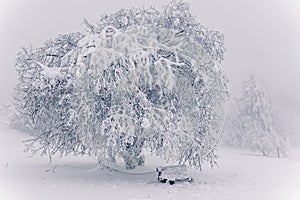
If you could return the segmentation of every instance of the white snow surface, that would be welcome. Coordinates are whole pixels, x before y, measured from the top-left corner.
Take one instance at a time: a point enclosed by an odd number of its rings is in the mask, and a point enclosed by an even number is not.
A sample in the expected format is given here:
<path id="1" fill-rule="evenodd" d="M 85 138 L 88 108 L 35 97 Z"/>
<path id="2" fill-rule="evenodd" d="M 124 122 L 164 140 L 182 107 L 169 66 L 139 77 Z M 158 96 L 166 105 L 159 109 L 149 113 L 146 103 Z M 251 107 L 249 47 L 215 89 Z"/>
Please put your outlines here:
<path id="1" fill-rule="evenodd" d="M 220 156 L 219 163 L 219 167 L 211 170 L 207 165 L 202 172 L 196 171 L 189 171 L 188 174 L 195 179 L 193 183 L 180 183 L 173 185 L 158 183 L 156 180 L 156 173 L 152 172 L 144 174 L 128 174 L 106 169 L 97 165 L 96 161 L 88 157 L 77 157 L 69 156 L 60 158 L 55 157 L 50 165 L 48 158 L 37 155 L 33 157 L 29 157 L 30 154 L 23 152 L 24 146 L 22 141 L 30 137 L 25 133 L 2 126 L 0 129 L 0 200 L 61 200 L 92 199 L 129 200 L 144 200 L 148 199 L 157 200 L 179 199 L 228 200 L 300 200 L 300 148 L 294 148 L 290 150 L 288 158 L 270 158 L 247 152 L 244 150 L 238 150 L 220 146 L 219 151 Z"/>

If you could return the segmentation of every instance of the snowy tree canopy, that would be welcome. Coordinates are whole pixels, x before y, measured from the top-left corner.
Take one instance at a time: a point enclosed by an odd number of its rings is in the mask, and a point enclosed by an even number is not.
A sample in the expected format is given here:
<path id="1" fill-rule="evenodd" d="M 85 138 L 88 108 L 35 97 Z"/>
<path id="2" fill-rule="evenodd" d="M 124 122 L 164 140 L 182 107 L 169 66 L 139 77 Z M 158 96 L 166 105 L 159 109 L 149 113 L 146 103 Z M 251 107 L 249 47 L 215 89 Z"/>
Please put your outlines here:
<path id="1" fill-rule="evenodd" d="M 242 88 L 243 92 L 242 97 L 238 101 L 238 112 L 236 118 L 234 122 L 235 132 L 232 138 L 238 146 L 247 147 L 255 151 L 261 152 L 264 156 L 277 155 L 279 156 L 280 152 L 284 153 L 285 149 L 284 144 L 280 135 L 276 133 L 275 129 L 273 127 L 273 121 L 271 104 L 269 98 L 256 81 L 255 82 L 254 76 L 250 76 L 249 80 L 245 81 Z"/>
<path id="2" fill-rule="evenodd" d="M 18 55 L 16 63 L 19 79 L 16 101 L 24 126 L 35 133 L 35 137 L 27 142 L 27 149 L 35 152 L 39 151 L 50 156 L 56 153 L 67 154 L 86 154 L 97 157 L 100 162 L 107 160 L 113 162 L 120 158 L 124 160 L 127 168 L 132 169 L 145 163 L 143 152 L 145 148 L 167 160 L 172 160 L 192 167 L 201 168 L 204 162 L 208 162 L 213 166 L 217 160 L 216 149 L 219 127 L 218 122 L 219 116 L 215 109 L 228 97 L 226 80 L 219 68 L 225 50 L 223 36 L 218 32 L 209 30 L 201 25 L 191 16 L 188 4 L 173 0 L 169 5 L 165 6 L 161 12 L 153 8 L 128 10 L 122 9 L 113 14 L 103 16 L 94 26 L 85 20 L 85 24 L 89 34 L 74 33 L 60 36 L 56 39 L 47 42 L 39 49 L 23 48 Z"/>

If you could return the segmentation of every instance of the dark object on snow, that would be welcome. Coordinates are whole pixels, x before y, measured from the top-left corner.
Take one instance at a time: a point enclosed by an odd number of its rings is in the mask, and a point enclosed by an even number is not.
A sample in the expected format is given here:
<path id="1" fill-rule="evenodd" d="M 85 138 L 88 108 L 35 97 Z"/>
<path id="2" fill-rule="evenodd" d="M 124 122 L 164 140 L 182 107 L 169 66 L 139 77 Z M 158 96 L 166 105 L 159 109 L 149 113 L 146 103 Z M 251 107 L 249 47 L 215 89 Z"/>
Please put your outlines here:
<path id="1" fill-rule="evenodd" d="M 191 183 L 193 180 L 193 179 L 186 176 L 186 166 L 184 165 L 176 165 L 172 166 L 168 166 L 155 168 L 158 173 L 158 181 L 162 183 L 170 182 L 169 183 L 171 186 L 177 182 L 187 182 Z"/>

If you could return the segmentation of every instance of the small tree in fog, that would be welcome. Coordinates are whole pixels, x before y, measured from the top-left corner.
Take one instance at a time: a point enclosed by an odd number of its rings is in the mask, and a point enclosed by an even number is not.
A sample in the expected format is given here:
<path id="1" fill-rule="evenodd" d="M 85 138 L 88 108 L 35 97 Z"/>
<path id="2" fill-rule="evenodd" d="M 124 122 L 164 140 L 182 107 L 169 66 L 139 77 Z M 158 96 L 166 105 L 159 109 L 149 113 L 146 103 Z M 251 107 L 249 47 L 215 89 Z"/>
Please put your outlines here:
<path id="1" fill-rule="evenodd" d="M 243 83 L 242 89 L 243 93 L 241 98 L 238 99 L 238 111 L 236 116 L 236 120 L 233 122 L 235 129 L 234 135 L 234 139 L 237 145 L 244 147 L 252 149 L 250 150 L 261 152 L 265 156 L 277 155 L 280 156 L 280 151 L 284 151 L 284 144 L 279 136 L 276 132 L 273 127 L 271 107 L 270 100 L 266 94 L 255 80 L 252 75 L 248 80 Z"/>

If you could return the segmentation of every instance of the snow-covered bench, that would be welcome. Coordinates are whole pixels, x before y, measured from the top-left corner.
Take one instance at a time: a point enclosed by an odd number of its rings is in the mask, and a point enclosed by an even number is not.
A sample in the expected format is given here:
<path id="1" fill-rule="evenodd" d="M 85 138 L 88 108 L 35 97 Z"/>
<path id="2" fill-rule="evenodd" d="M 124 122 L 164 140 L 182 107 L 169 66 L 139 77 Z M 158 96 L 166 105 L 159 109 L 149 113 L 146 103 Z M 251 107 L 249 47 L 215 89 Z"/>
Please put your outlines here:
<path id="1" fill-rule="evenodd" d="M 185 165 L 175 165 L 171 166 L 167 166 L 155 168 L 158 173 L 158 181 L 162 183 L 164 183 L 168 182 L 172 185 L 176 182 L 192 182 L 193 179 L 188 177 L 187 178 L 186 172 L 187 170 Z"/>

